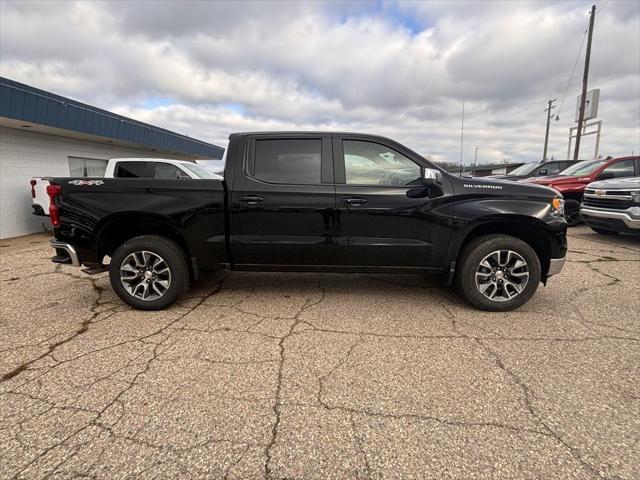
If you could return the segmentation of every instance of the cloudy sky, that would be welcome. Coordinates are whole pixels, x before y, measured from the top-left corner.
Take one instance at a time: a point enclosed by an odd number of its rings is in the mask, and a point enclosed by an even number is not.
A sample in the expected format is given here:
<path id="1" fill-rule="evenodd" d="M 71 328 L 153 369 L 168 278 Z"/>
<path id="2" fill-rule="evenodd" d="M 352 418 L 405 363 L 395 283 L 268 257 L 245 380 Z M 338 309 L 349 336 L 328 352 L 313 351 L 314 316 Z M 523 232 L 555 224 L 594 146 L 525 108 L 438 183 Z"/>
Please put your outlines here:
<path id="1" fill-rule="evenodd" d="M 566 158 L 568 127 L 573 126 L 576 98 L 581 86 L 585 33 L 592 1 L 512 1 L 340 2 L 151 2 L 40 2 L 0 0 L 0 75 L 223 146 L 232 131 L 295 129 L 353 130 L 386 135 L 436 159 L 456 161 L 460 160 L 461 106 L 465 100 L 464 161 L 472 163 L 476 146 L 480 163 L 508 158 L 527 162 L 542 158 L 546 99 L 556 98 L 560 120 L 551 124 L 550 156 Z M 599 116 L 603 121 L 601 153 L 617 155 L 640 151 L 640 3 L 636 0 L 598 0 L 589 88 L 601 88 Z M 593 154 L 594 138 L 584 139 L 583 158 Z"/>

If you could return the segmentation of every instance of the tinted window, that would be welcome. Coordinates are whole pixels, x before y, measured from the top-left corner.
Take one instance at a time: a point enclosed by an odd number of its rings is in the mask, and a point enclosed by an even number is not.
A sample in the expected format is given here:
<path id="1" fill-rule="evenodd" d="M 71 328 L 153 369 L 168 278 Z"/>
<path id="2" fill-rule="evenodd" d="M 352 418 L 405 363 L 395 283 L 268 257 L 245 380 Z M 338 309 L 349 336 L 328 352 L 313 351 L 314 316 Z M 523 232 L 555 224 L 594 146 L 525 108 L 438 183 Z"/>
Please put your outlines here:
<path id="1" fill-rule="evenodd" d="M 148 162 L 122 162 L 117 164 L 116 172 L 115 176 L 119 178 L 149 178 L 148 169 Z"/>
<path id="2" fill-rule="evenodd" d="M 557 163 L 553 162 L 551 163 L 545 164 L 541 166 L 537 173 L 539 175 L 555 175 L 559 173 L 560 171 L 560 165 Z"/>
<path id="3" fill-rule="evenodd" d="M 613 178 L 633 176 L 634 174 L 634 166 L 633 161 L 634 160 L 630 159 L 617 162 L 609 166 L 602 171 L 599 176 L 606 178 Z"/>
<path id="4" fill-rule="evenodd" d="M 189 178 L 188 175 L 175 166 L 171 164 L 165 163 L 155 163 L 155 178 L 164 179 Z"/>
<path id="5" fill-rule="evenodd" d="M 273 183 L 296 184 L 321 184 L 321 139 L 291 139 L 289 140 L 256 140 L 255 145 L 255 155 L 252 174 L 255 178 Z"/>
<path id="6" fill-rule="evenodd" d="M 420 178 L 420 167 L 415 163 L 403 155 L 383 145 L 371 142 L 361 141 L 350 141 L 344 140 L 343 144 L 346 180 L 346 184 L 363 185 L 403 186 L 418 183 Z"/>

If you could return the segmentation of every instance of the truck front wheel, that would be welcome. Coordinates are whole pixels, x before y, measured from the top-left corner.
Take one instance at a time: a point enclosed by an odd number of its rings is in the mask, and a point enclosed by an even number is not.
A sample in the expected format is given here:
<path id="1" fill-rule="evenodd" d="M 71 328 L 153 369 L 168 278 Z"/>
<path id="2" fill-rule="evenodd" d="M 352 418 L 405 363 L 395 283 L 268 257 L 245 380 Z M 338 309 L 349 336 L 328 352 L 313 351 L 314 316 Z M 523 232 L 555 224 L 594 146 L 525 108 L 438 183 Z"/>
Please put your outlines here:
<path id="1" fill-rule="evenodd" d="M 172 305 L 189 287 L 189 273 L 187 261 L 184 253 L 180 247 L 170 240 L 159 236 L 146 235 L 130 239 L 118 247 L 111 258 L 109 273 L 110 280 L 112 287 L 119 297 L 126 303 L 137 309 L 144 310 L 160 310 Z"/>
<path id="2" fill-rule="evenodd" d="M 483 310 L 494 311 L 507 311 L 512 310 L 526 303 L 537 290 L 541 276 L 540 262 L 536 253 L 527 243 L 515 237 L 507 235 L 486 235 L 473 240 L 463 248 L 458 265 L 456 281 L 461 294 L 473 305 Z"/>

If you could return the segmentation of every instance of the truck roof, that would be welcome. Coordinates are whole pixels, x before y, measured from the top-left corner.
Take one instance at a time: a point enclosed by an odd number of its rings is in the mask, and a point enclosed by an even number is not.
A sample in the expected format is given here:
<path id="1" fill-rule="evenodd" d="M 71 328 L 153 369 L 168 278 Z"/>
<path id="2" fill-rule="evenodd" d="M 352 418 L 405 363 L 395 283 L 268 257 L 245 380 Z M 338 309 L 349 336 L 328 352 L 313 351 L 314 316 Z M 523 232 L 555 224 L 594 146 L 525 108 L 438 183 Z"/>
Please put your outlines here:
<path id="1" fill-rule="evenodd" d="M 177 159 L 162 158 L 152 157 L 144 157 L 140 158 L 136 157 L 126 157 L 120 158 L 116 157 L 109 160 L 112 161 L 125 162 L 140 161 L 162 161 L 169 162 L 192 163 L 197 163 L 191 160 Z"/>

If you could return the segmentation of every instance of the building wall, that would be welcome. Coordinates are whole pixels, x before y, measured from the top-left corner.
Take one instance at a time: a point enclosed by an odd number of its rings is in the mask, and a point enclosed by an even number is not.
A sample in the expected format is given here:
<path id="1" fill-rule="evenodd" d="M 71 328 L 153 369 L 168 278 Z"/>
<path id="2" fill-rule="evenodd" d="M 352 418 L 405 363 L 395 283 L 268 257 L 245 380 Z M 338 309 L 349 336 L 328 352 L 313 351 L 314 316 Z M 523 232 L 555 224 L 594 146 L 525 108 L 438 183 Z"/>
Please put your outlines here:
<path id="1" fill-rule="evenodd" d="M 110 145 L 92 141 L 80 140 L 19 129 L 0 127 L 0 238 L 5 238 L 40 232 L 50 225 L 47 217 L 39 217 L 32 214 L 30 188 L 29 181 L 32 176 L 69 176 L 68 156 L 101 159 L 123 157 L 153 157 L 176 158 L 175 156 L 161 154 L 147 150 Z"/>

